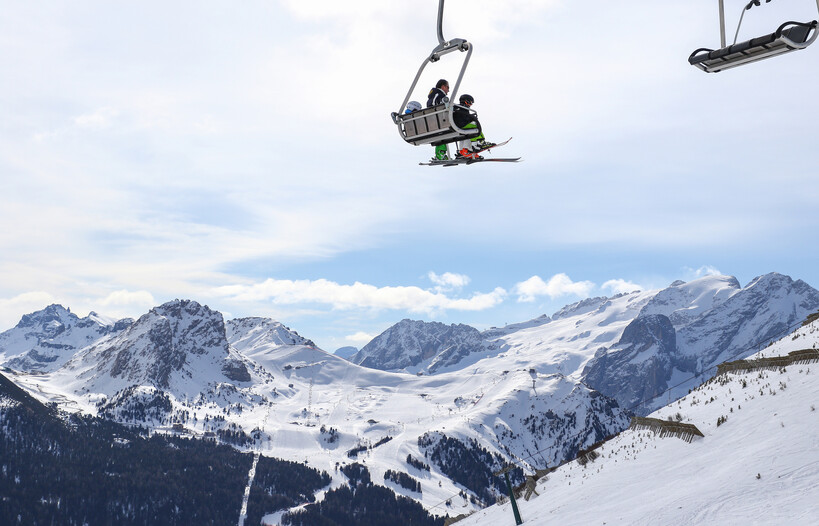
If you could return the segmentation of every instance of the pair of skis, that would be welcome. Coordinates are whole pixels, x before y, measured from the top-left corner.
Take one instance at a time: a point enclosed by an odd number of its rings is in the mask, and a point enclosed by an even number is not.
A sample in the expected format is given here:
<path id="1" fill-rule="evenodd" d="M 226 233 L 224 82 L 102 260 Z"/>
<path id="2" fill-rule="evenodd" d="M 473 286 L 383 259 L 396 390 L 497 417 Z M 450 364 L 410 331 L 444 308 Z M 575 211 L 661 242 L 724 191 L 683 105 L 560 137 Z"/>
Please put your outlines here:
<path id="1" fill-rule="evenodd" d="M 444 159 L 446 160 L 432 159 L 428 162 L 422 162 L 418 165 L 429 166 L 448 166 L 467 165 L 484 162 L 516 162 L 520 161 L 521 157 L 513 158 L 468 158 Z M 506 144 L 512 139 L 511 137 L 507 140 L 479 150 L 473 153 L 478 154 Z"/>

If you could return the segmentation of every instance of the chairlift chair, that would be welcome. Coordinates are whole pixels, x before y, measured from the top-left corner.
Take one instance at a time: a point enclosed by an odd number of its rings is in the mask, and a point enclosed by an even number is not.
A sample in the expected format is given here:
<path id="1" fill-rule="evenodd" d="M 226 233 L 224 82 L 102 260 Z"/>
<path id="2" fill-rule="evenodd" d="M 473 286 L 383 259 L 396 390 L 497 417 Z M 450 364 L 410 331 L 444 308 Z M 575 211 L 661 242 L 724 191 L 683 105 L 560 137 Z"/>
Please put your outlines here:
<path id="1" fill-rule="evenodd" d="M 797 22 L 791 21 L 781 24 L 775 32 L 739 43 L 736 43 L 745 12 L 756 6 L 761 6 L 761 0 L 752 0 L 743 8 L 733 43 L 726 46 L 725 16 L 724 11 L 724 0 L 719 0 L 721 49 L 698 48 L 689 57 L 689 63 L 707 72 L 717 72 L 794 51 L 806 48 L 817 39 L 817 20 L 806 22 Z M 819 11 L 819 0 L 815 2 Z M 764 0 L 768 3 L 772 0 Z"/>
<path id="2" fill-rule="evenodd" d="M 481 136 L 481 127 L 466 129 L 461 128 L 454 123 L 453 112 L 456 107 L 471 114 L 477 123 L 477 115 L 475 111 L 452 102 L 456 99 L 457 93 L 472 54 L 473 46 L 463 38 L 444 40 L 442 26 L 443 19 L 444 0 L 439 0 L 437 27 L 438 44 L 424 61 L 420 67 L 402 104 L 399 112 L 392 112 L 391 117 L 403 139 L 410 144 L 417 145 L 427 144 L 436 146 Z M 410 113 L 404 113 L 410 98 L 424 70 L 428 64 L 439 61 L 441 57 L 455 51 L 466 53 L 458 78 L 450 94 L 451 101 Z"/>

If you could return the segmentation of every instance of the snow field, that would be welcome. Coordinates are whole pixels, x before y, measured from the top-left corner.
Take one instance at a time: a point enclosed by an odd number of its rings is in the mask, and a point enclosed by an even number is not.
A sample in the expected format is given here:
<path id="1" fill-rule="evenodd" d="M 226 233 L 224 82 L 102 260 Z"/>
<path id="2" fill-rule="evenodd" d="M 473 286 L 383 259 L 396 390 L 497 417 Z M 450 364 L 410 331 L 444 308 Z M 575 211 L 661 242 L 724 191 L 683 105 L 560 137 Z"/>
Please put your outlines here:
<path id="1" fill-rule="evenodd" d="M 584 467 L 571 461 L 536 486 L 540 496 L 517 501 L 525 524 L 555 524 L 570 525 L 729 524 L 811 525 L 819 523 L 819 425 L 819 364 L 790 366 L 784 371 L 756 371 L 741 375 L 729 374 L 708 383 L 684 398 L 652 414 L 654 418 L 667 419 L 682 414 L 683 422 L 695 424 L 705 436 L 689 444 L 676 437 L 660 438 L 649 431 L 625 431 L 598 449 L 601 457 Z M 463 526 L 512 523 L 512 508 L 508 503 L 480 511 L 457 524 Z M 726 415 L 728 420 L 718 426 L 717 421 Z"/>

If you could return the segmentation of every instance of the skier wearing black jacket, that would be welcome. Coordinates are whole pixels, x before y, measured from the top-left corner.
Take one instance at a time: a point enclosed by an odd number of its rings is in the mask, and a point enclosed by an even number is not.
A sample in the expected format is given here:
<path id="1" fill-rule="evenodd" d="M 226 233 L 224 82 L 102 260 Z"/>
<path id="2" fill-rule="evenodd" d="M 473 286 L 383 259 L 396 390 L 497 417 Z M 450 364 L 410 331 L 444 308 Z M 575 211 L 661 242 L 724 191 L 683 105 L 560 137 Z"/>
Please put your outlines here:
<path id="1" fill-rule="evenodd" d="M 453 118 L 454 124 L 460 128 L 468 130 L 473 129 L 480 129 L 480 124 L 474 114 L 467 111 L 474 103 L 474 98 L 470 95 L 464 94 L 459 97 L 459 104 L 453 108 Z M 482 159 L 476 151 L 493 146 L 495 144 L 487 141 L 481 132 L 479 135 L 470 139 L 459 140 L 456 158 L 460 157 L 476 159 Z"/>
<path id="2" fill-rule="evenodd" d="M 431 89 L 428 96 L 427 107 L 431 107 L 443 103 L 448 102 L 447 95 L 449 91 L 449 86 L 448 81 L 444 79 L 440 79 L 436 84 L 434 88 Z"/>

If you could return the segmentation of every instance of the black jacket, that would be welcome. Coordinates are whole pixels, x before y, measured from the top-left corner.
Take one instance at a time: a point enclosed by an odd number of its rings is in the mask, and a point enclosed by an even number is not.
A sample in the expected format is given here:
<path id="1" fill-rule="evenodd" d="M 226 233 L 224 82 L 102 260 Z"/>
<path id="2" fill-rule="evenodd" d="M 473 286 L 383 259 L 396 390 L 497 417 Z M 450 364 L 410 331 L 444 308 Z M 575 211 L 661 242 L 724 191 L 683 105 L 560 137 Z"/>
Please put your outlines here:
<path id="1" fill-rule="evenodd" d="M 461 128 L 463 128 L 471 122 L 475 122 L 479 127 L 480 125 L 474 115 L 469 112 L 469 110 L 462 106 L 457 105 L 453 107 L 453 120 L 455 125 Z"/>
<path id="2" fill-rule="evenodd" d="M 447 102 L 448 100 L 445 93 L 441 89 L 437 88 L 432 88 L 429 94 L 427 103 L 427 107 L 430 107 Z"/>

